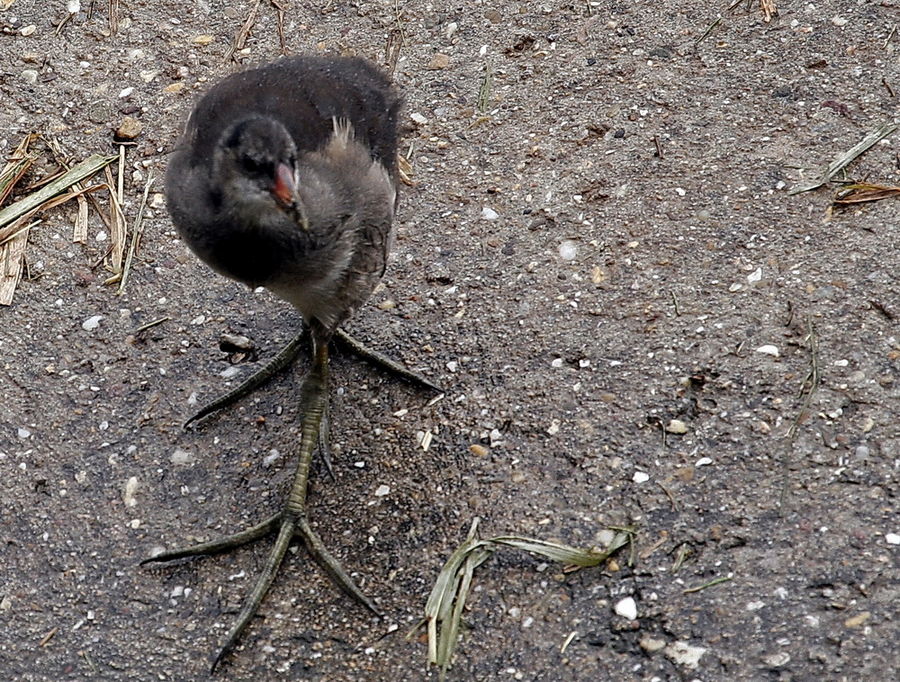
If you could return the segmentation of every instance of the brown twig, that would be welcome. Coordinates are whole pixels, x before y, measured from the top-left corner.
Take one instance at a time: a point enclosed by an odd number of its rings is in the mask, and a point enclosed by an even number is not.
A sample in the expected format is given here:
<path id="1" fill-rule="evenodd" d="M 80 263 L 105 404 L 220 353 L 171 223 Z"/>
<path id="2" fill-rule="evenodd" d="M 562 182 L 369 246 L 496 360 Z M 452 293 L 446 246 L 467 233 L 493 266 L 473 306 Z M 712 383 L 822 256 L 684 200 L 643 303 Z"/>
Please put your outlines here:
<path id="1" fill-rule="evenodd" d="M 144 211 L 146 207 L 148 195 L 153 181 L 152 175 L 150 175 L 145 186 L 142 198 L 134 224 L 132 232 L 132 236 L 118 288 L 117 295 L 121 295 L 123 293 L 135 254 L 140 245 L 140 241 L 142 233 Z"/>
<path id="2" fill-rule="evenodd" d="M 46 646 L 49 642 L 59 631 L 59 626 L 52 628 L 41 640 L 39 644 L 40 648 Z"/>
<path id="3" fill-rule="evenodd" d="M 133 335 L 137 336 L 143 332 L 148 330 L 151 328 L 168 321 L 171 319 L 169 316 L 164 316 L 166 317 L 159 318 L 143 325 L 134 330 Z"/>
<path id="4" fill-rule="evenodd" d="M 286 56 L 288 54 L 284 31 L 284 15 L 288 8 L 280 3 L 279 0 L 270 0 L 271 5 L 275 8 L 276 12 L 277 31 L 282 55 Z"/>
<path id="5" fill-rule="evenodd" d="M 235 55 L 238 51 L 243 49 L 255 23 L 261 2 L 261 0 L 256 0 L 247 17 L 235 36 L 230 47 L 226 52 L 224 59 L 226 62 L 232 60 L 236 62 Z"/>
<path id="6" fill-rule="evenodd" d="M 118 8 L 119 0 L 109 0 L 109 13 L 108 22 L 110 34 L 113 35 L 117 33 L 118 29 Z"/>
<path id="7" fill-rule="evenodd" d="M 807 339 L 809 343 L 810 351 L 809 369 L 801 388 L 800 395 L 803 399 L 799 410 L 788 431 L 787 438 L 787 446 L 781 459 L 782 477 L 782 485 L 779 497 L 779 514 L 783 513 L 788 493 L 790 456 L 795 438 L 799 429 L 800 423 L 803 418 L 809 411 L 812 401 L 820 382 L 820 372 L 818 354 L 818 338 L 813 325 L 809 320 Z"/>
<path id="8" fill-rule="evenodd" d="M 695 47 L 697 46 L 710 35 L 715 28 L 723 21 L 721 16 L 714 21 L 710 24 L 704 32 L 695 42 Z"/>

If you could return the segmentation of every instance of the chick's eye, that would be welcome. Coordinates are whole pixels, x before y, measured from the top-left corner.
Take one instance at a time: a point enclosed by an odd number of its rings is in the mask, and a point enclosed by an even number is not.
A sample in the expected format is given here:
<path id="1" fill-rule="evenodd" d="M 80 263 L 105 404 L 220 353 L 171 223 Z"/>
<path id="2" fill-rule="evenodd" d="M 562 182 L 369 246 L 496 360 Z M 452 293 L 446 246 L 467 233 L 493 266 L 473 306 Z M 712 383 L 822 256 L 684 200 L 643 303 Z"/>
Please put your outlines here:
<path id="1" fill-rule="evenodd" d="M 243 156 L 240 162 L 243 170 L 249 174 L 257 175 L 262 173 L 265 169 L 265 164 L 260 162 L 249 156 Z"/>

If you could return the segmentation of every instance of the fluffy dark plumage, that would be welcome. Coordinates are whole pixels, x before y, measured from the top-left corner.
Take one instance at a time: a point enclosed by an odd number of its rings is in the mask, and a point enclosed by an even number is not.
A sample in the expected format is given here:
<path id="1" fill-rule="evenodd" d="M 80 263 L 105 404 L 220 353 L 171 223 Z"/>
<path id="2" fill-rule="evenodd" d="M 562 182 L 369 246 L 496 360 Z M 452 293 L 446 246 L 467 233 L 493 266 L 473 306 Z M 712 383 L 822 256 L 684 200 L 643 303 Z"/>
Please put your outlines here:
<path id="1" fill-rule="evenodd" d="M 397 117 L 402 102 L 385 75 L 363 59 L 303 56 L 284 59 L 227 77 L 205 93 L 190 116 L 183 137 L 171 157 L 166 179 L 166 195 L 170 214 L 182 238 L 197 255 L 220 273 L 251 286 L 265 286 L 296 306 L 310 323 L 315 319 L 331 332 L 367 298 L 383 273 L 391 240 L 391 226 L 396 196 Z"/>

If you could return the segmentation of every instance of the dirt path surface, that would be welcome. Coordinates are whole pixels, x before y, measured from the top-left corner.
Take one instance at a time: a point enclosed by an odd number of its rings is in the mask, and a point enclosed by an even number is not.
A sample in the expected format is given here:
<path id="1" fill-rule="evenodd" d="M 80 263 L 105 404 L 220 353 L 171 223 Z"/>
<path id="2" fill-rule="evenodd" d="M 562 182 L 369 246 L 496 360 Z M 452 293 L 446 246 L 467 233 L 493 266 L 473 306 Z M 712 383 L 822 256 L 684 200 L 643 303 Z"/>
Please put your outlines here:
<path id="1" fill-rule="evenodd" d="M 892 1 L 789 3 L 767 24 L 757 3 L 710 2 L 468 3 L 325 2 L 283 4 L 287 51 L 339 51 L 390 63 L 407 99 L 405 143 L 415 185 L 404 190 L 394 258 L 382 289 L 349 325 L 354 333 L 440 382 L 448 392 L 439 402 L 341 352 L 334 353 L 331 425 L 336 480 L 317 462 L 310 499 L 313 525 L 386 615 L 377 621 L 339 593 L 300 547 L 291 554 L 241 646 L 216 675 L 223 680 L 434 680 L 420 639 L 407 640 L 440 567 L 478 515 L 485 536 L 512 532 L 585 546 L 601 544 L 611 525 L 638 526 L 635 548 L 610 566 L 567 574 L 530 556 L 501 552 L 478 571 L 451 680 L 886 680 L 900 668 L 898 476 L 900 472 L 900 204 L 896 198 L 830 211 L 834 188 L 788 194 L 900 110 L 900 5 Z M 86 244 L 71 243 L 74 202 L 47 212 L 28 237 L 27 270 L 11 306 L 0 309 L 0 678 L 7 680 L 205 680 L 209 661 L 266 556 L 267 542 L 225 555 L 149 569 L 136 565 L 154 549 L 212 537 L 252 525 L 277 509 L 293 470 L 299 367 L 196 431 L 180 430 L 194 403 L 211 399 L 273 354 L 299 326 L 298 315 L 268 294 L 251 292 L 210 273 L 178 241 L 159 195 L 167 154 L 197 93 L 237 67 L 225 54 L 254 5 L 259 9 L 238 61 L 247 66 L 279 56 L 278 12 L 272 2 L 120 0 L 112 34 L 107 3 L 84 0 L 70 17 L 63 0 L 0 0 L 0 149 L 7 155 L 30 131 L 56 138 L 73 161 L 114 150 L 111 131 L 129 114 L 143 129 L 127 152 L 124 213 L 131 227 L 148 177 L 153 176 L 142 242 L 123 295 L 107 284 L 109 232 L 92 207 Z M 894 133 L 850 165 L 847 178 L 900 185 L 900 134 Z M 256 349 L 229 353 L 218 347 L 223 333 L 248 336 Z M 36 141 L 41 157 L 26 182 L 53 170 L 52 155 Z M 629 596 L 636 605 L 634 621 L 615 612 Z"/>

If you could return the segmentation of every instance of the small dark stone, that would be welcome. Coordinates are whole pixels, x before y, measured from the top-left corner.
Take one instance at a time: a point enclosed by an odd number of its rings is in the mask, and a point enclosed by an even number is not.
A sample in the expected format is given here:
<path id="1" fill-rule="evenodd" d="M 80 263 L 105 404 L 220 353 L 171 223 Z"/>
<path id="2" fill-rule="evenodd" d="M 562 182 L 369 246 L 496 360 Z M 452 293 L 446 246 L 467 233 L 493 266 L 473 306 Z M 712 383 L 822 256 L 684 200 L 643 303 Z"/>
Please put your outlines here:
<path id="1" fill-rule="evenodd" d="M 773 96 L 778 97 L 787 97 L 791 96 L 792 92 L 790 85 L 783 85 L 776 88 L 773 92 Z"/>
<path id="2" fill-rule="evenodd" d="M 614 138 L 621 139 L 625 137 L 625 130 L 623 129 L 618 129 L 613 133 Z"/>
<path id="3" fill-rule="evenodd" d="M 596 58 L 591 57 L 586 59 L 586 63 L 588 66 L 592 66 L 596 64 L 597 62 Z"/>
<path id="4" fill-rule="evenodd" d="M 659 46 L 649 51 L 649 56 L 661 59 L 670 59 L 673 55 L 673 48 L 670 46 Z"/>

